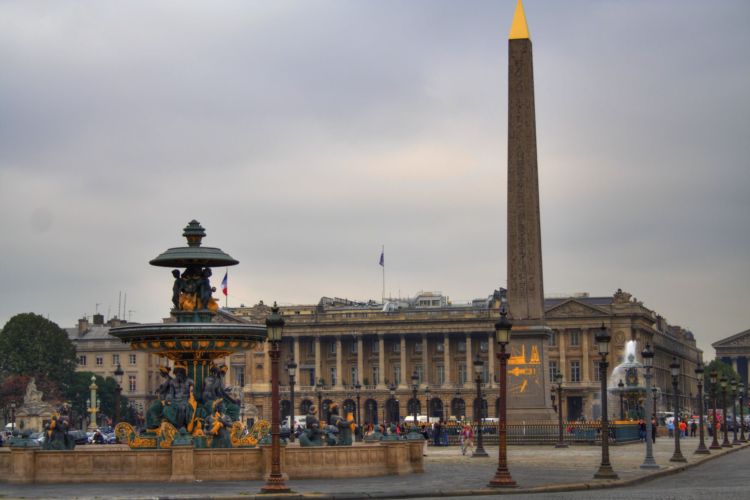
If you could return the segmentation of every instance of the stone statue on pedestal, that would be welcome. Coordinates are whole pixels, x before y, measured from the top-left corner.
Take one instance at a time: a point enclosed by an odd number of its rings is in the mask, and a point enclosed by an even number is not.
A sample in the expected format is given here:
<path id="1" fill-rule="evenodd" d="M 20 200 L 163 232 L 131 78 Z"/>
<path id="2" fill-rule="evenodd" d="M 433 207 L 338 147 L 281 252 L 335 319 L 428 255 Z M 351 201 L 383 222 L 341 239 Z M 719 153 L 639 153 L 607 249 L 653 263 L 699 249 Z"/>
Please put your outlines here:
<path id="1" fill-rule="evenodd" d="M 301 433 L 299 438 L 300 446 L 306 447 L 307 446 L 322 446 L 322 433 L 321 433 L 319 421 L 315 415 L 317 412 L 317 405 L 310 405 L 306 419 L 306 429 Z"/>

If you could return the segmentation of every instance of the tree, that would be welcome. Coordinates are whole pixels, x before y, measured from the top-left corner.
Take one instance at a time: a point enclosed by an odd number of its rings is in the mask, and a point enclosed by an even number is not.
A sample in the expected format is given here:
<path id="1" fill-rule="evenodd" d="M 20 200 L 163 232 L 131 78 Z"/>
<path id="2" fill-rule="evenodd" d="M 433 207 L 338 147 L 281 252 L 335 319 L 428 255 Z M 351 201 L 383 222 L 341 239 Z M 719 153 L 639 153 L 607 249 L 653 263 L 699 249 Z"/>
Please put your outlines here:
<path id="1" fill-rule="evenodd" d="M 741 379 L 738 373 L 734 371 L 732 367 L 718 359 L 714 359 L 709 364 L 705 366 L 704 373 L 704 387 L 708 389 L 711 387 L 710 379 L 710 375 L 713 370 L 717 370 L 717 381 L 724 377 L 730 382 L 733 378 L 740 381 Z"/>
<path id="2" fill-rule="evenodd" d="M 28 376 L 18 375 L 13 375 L 3 378 L 0 384 L 0 406 L 3 416 L 3 422 L 10 422 L 11 414 L 11 404 L 15 403 L 16 407 L 20 407 L 25 393 L 26 387 L 30 379 Z"/>
<path id="3" fill-rule="evenodd" d="M 75 348 L 64 330 L 56 324 L 39 315 L 32 313 L 24 313 L 12 317 L 4 326 L 0 334 L 0 374 L 3 378 L 13 375 L 23 375 L 36 378 L 37 386 L 43 391 L 46 400 L 53 401 L 66 391 L 75 370 L 76 362 Z"/>

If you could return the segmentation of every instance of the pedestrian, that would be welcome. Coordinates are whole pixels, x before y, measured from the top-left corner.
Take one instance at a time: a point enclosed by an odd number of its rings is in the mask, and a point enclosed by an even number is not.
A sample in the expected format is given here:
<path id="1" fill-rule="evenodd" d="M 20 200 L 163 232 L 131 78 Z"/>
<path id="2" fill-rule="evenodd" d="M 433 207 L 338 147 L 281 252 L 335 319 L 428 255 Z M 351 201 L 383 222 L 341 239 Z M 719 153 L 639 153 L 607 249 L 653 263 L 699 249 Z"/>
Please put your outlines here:
<path id="1" fill-rule="evenodd" d="M 672 418 L 672 420 L 667 421 L 667 425 L 668 435 L 670 438 L 674 437 L 674 432 L 675 428 L 674 423 L 674 418 Z"/>
<path id="2" fill-rule="evenodd" d="M 473 444 L 474 434 L 473 429 L 469 424 L 465 424 L 462 430 L 460 436 L 462 456 L 463 454 L 464 456 L 470 447 L 473 451 Z"/>
<path id="3" fill-rule="evenodd" d="M 651 423 L 651 428 L 652 432 L 651 433 L 652 441 L 655 445 L 657 430 L 657 421 L 655 417 L 653 417 Z"/>
<path id="4" fill-rule="evenodd" d="M 678 425 L 679 427 L 680 436 L 683 437 L 687 437 L 687 424 L 684 420 L 680 420 Z"/>
<path id="5" fill-rule="evenodd" d="M 690 430 L 690 435 L 691 437 L 695 437 L 696 436 L 697 426 L 698 428 L 696 421 L 694 420 L 691 421 Z"/>
<path id="6" fill-rule="evenodd" d="M 442 426 L 442 420 L 438 420 L 438 421 L 434 423 L 433 430 L 433 445 L 435 446 L 439 446 L 440 444 L 440 438 Z"/>
<path id="7" fill-rule="evenodd" d="M 641 442 L 645 442 L 646 436 L 646 425 L 644 419 L 640 419 L 639 422 L 639 437 Z"/>

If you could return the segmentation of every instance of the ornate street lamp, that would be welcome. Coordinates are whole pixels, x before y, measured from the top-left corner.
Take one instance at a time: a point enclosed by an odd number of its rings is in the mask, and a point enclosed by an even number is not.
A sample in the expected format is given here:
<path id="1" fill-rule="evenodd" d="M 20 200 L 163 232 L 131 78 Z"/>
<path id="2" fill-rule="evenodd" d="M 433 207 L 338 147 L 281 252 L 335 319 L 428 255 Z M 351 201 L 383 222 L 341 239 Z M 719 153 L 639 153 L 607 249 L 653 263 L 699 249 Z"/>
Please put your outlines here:
<path id="1" fill-rule="evenodd" d="M 655 418 L 655 411 L 653 407 L 655 400 L 651 398 L 646 394 L 645 400 L 646 446 L 646 455 L 643 463 L 640 467 L 643 469 L 656 469 L 660 467 L 655 461 L 653 454 L 653 440 L 652 433 L 654 430 L 652 424 L 652 418 Z M 653 364 L 654 353 L 649 343 L 647 343 L 641 355 L 645 373 L 644 372 L 645 383 L 648 388 L 651 384 L 652 375 L 651 371 Z"/>
<path id="2" fill-rule="evenodd" d="M 562 396 L 563 386 L 562 388 L 563 380 L 563 376 L 561 372 L 557 372 L 555 376 L 555 380 L 558 399 L 559 403 L 558 410 L 558 441 L 555 446 L 557 448 L 566 448 L 569 446 L 564 442 L 563 433 L 563 427 L 562 404 L 563 400 Z M 553 402 L 554 400 L 554 394 L 553 396 Z"/>
<path id="3" fill-rule="evenodd" d="M 699 445 L 694 454 L 710 454 L 710 451 L 706 447 L 704 440 L 704 422 L 703 415 L 704 411 L 703 398 L 703 390 L 704 368 L 702 362 L 699 361 L 694 371 L 696 375 L 697 381 L 699 408 L 699 439 L 700 437 Z"/>
<path id="4" fill-rule="evenodd" d="M 721 449 L 722 446 L 718 443 L 717 426 L 717 385 L 718 373 L 715 369 L 710 372 L 711 392 L 713 403 L 712 430 L 713 437 L 712 442 L 709 449 Z"/>
<path id="5" fill-rule="evenodd" d="M 122 384 L 124 373 L 119 362 L 114 372 L 114 376 L 116 381 L 115 396 L 115 422 L 118 423 L 120 422 L 120 401 L 122 389 Z"/>
<path id="6" fill-rule="evenodd" d="M 732 378 L 730 385 L 732 392 L 732 408 L 733 430 L 733 439 L 732 444 L 735 445 L 739 444 L 737 432 L 737 428 L 738 424 L 736 416 L 736 409 L 737 389 L 738 383 L 736 379 Z"/>
<path id="7" fill-rule="evenodd" d="M 360 430 L 359 434 L 361 434 L 361 427 L 360 420 L 361 408 L 360 404 L 361 392 L 361 385 L 358 380 L 357 380 L 354 386 L 356 397 L 356 404 L 357 402 L 356 411 L 356 421 L 358 430 Z"/>
<path id="8" fill-rule="evenodd" d="M 323 384 L 322 379 L 318 379 L 318 380 L 315 386 L 315 392 L 317 396 L 318 400 L 318 418 L 322 425 L 323 420 L 322 415 L 322 396 Z"/>
<path id="9" fill-rule="evenodd" d="M 430 405 L 430 396 L 431 390 L 429 386 L 430 385 L 426 385 L 424 390 L 425 394 L 426 402 L 426 413 L 428 420 L 428 425 L 429 427 L 430 417 L 432 416 L 430 412 L 431 412 Z"/>
<path id="10" fill-rule="evenodd" d="M 474 359 L 473 364 L 475 372 L 475 380 L 477 392 L 474 418 L 477 429 L 477 445 L 471 457 L 489 457 L 483 447 L 483 438 L 482 434 L 483 420 L 483 402 L 481 388 L 483 370 L 484 362 L 478 357 Z"/>
<path id="11" fill-rule="evenodd" d="M 594 475 L 594 479 L 618 479 L 618 475 L 614 471 L 610 463 L 608 446 L 609 442 L 609 429 L 607 401 L 607 369 L 609 365 L 607 358 L 611 336 L 603 323 L 596 333 L 595 338 L 601 358 L 599 365 L 600 371 L 602 408 L 601 429 L 602 455 L 601 463 L 598 470 Z"/>
<path id="12" fill-rule="evenodd" d="M 728 380 L 725 376 L 722 376 L 719 382 L 722 390 L 722 400 L 723 430 L 724 436 L 722 444 L 722 447 L 733 447 L 728 438 L 727 411 L 727 405 L 726 401 Z"/>
<path id="13" fill-rule="evenodd" d="M 394 423 L 395 415 L 395 404 L 396 386 L 393 382 L 389 385 L 390 403 L 390 408 L 388 418 L 389 423 Z"/>
<path id="14" fill-rule="evenodd" d="M 670 366 L 670 370 L 672 378 L 672 385 L 674 396 L 673 410 L 674 416 L 673 424 L 674 426 L 674 430 L 675 446 L 673 455 L 670 459 L 671 462 L 685 462 L 687 461 L 681 453 L 680 446 L 680 435 L 679 422 L 680 418 L 679 397 L 679 391 L 678 387 L 680 372 L 680 365 L 675 356 L 671 362 Z"/>
<path id="15" fill-rule="evenodd" d="M 553 409 L 557 414 L 558 410 L 558 407 L 556 403 L 556 394 L 555 392 L 556 390 L 553 386 L 550 391 L 550 396 L 553 408 Z"/>
<path id="16" fill-rule="evenodd" d="M 413 371 L 411 378 L 411 385 L 413 401 L 413 423 L 414 427 L 418 427 L 417 423 L 418 415 L 418 404 L 417 393 L 419 386 L 419 379 L 418 375 L 416 371 Z"/>
<path id="17" fill-rule="evenodd" d="M 499 424 L 498 428 L 499 448 L 498 467 L 494 476 L 490 481 L 488 486 L 493 487 L 517 487 L 516 482 L 512 478 L 508 469 L 507 462 L 507 404 L 506 397 L 507 389 L 506 385 L 507 375 L 507 361 L 511 355 L 506 352 L 506 346 L 510 343 L 512 325 L 507 318 L 507 312 L 505 304 L 503 304 L 500 311 L 500 319 L 495 325 L 495 339 L 501 349 L 497 356 L 500 362 L 499 386 L 499 395 L 500 399 L 499 410 Z"/>
<path id="18" fill-rule="evenodd" d="M 11 433 L 15 435 L 15 414 L 16 404 L 15 402 L 11 402 L 10 406 L 11 410 Z"/>
<path id="19" fill-rule="evenodd" d="M 625 386 L 621 378 L 616 386 L 619 388 L 619 392 L 620 414 L 620 420 L 624 420 L 624 388 Z"/>
<path id="20" fill-rule="evenodd" d="M 746 389 L 744 384 L 741 381 L 738 386 L 739 396 L 740 419 L 739 422 L 741 433 L 740 442 L 748 442 L 744 432 L 745 423 L 744 422 L 744 405 Z"/>
<path id="21" fill-rule="evenodd" d="M 279 366 L 280 350 L 279 345 L 282 338 L 282 333 L 285 322 L 279 313 L 279 309 L 275 302 L 271 313 L 266 320 L 268 339 L 271 343 L 271 349 L 269 353 L 271 359 L 272 407 L 272 418 L 271 427 L 272 443 L 271 470 L 266 483 L 261 489 L 261 493 L 287 493 L 291 491 L 285 484 L 283 476 L 281 472 L 280 453 L 280 418 L 279 383 Z"/>
<path id="22" fill-rule="evenodd" d="M 290 422 L 290 442 L 294 442 L 295 436 L 295 429 L 296 425 L 294 395 L 294 391 L 296 372 L 298 364 L 291 358 L 287 365 L 287 369 L 289 378 L 290 392 L 291 415 Z"/>
<path id="23" fill-rule="evenodd" d="M 89 406 L 88 411 L 91 415 L 89 426 L 89 431 L 95 431 L 97 427 L 97 422 L 96 415 L 98 410 L 97 401 L 97 391 L 98 387 L 95 382 L 97 378 L 93 374 L 91 378 L 91 383 L 89 387 L 91 394 L 89 401 Z"/>

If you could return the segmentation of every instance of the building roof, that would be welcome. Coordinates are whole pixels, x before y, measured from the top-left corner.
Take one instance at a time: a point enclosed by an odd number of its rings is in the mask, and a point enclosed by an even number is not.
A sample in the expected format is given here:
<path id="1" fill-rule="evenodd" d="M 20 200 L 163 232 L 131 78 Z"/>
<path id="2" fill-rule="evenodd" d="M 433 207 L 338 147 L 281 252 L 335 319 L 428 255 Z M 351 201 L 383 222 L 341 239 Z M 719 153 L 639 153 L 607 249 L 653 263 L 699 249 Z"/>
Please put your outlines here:
<path id="1" fill-rule="evenodd" d="M 712 343 L 712 347 L 716 348 L 719 347 L 726 347 L 738 345 L 739 341 L 746 337 L 750 337 L 750 329 L 749 329 L 731 336 Z"/>

